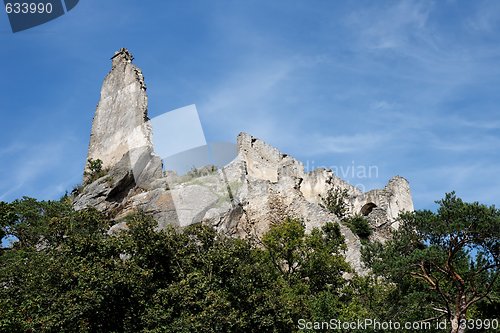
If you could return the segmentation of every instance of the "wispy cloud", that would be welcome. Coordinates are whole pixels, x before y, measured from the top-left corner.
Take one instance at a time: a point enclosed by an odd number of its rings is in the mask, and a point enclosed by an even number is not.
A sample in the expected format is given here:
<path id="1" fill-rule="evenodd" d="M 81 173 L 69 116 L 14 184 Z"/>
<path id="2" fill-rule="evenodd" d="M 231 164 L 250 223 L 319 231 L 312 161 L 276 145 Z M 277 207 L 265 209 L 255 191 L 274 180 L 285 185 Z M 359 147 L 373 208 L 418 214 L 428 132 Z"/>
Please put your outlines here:
<path id="1" fill-rule="evenodd" d="M 446 192 L 456 191 L 458 195 L 467 201 L 477 201 L 489 204 L 499 204 L 498 191 L 496 190 L 500 185 L 500 180 L 496 175 L 499 167 L 498 163 L 488 163 L 482 162 L 465 162 L 458 164 L 445 164 L 419 169 L 407 175 L 414 179 L 433 179 L 433 182 L 412 182 L 412 193 L 415 201 L 422 203 L 426 203 L 424 208 L 431 208 L 433 201 L 443 197 Z"/>
<path id="2" fill-rule="evenodd" d="M 375 132 L 371 133 L 360 133 L 352 135 L 326 136 L 313 137 L 313 138 L 310 142 L 310 146 L 306 154 L 315 155 L 342 153 L 351 153 L 355 152 L 360 154 L 384 144 L 387 140 L 391 138 L 390 135 L 383 133 L 378 133 Z"/>
<path id="3" fill-rule="evenodd" d="M 500 150 L 500 138 L 492 136 L 484 135 L 466 135 L 460 139 L 453 137 L 447 139 L 438 136 L 434 136 L 430 146 L 438 150 L 463 153 L 470 152 L 477 153 L 487 151 L 496 151 Z"/>
<path id="4" fill-rule="evenodd" d="M 494 32 L 497 27 L 500 26 L 500 4 L 496 1 L 477 1 L 482 4 L 477 7 L 470 17 L 465 20 L 465 26 L 474 32 L 485 33 L 490 33 Z"/>
<path id="5" fill-rule="evenodd" d="M 437 199 L 447 190 L 455 189 L 500 199 L 494 171 L 480 166 L 498 167 L 500 145 L 498 137 L 498 100 L 500 45 L 500 6 L 497 1 L 457 2 L 422 1 L 346 2 L 325 1 L 312 6 L 303 2 L 256 2 L 215 4 L 211 2 L 180 5 L 175 2 L 163 2 L 157 6 L 142 6 L 133 1 L 121 1 L 118 16 L 114 17 L 118 0 L 81 5 L 73 13 L 53 22 L 49 29 L 62 32 L 33 37 L 28 34 L 3 40 L 8 50 L 0 55 L 4 63 L 17 64 L 4 69 L 14 81 L 3 84 L 2 110 L 17 110 L 20 105 L 28 111 L 21 116 L 10 111 L 5 122 L 22 124 L 2 131 L 4 144 L 0 150 L 0 198 L 10 198 L 24 194 L 51 196 L 81 176 L 91 119 L 102 78 L 108 69 L 107 59 L 117 47 L 127 46 L 135 53 L 137 65 L 145 71 L 152 113 L 196 103 L 208 139 L 233 141 L 237 132 L 246 131 L 268 141 L 285 152 L 326 165 L 349 163 L 353 160 L 379 165 L 382 179 L 398 174 L 410 177 L 417 204 Z M 480 179 L 469 169 L 472 164 L 490 177 L 491 181 Z M 77 141 L 56 147 L 69 133 L 76 133 Z M 26 91 L 39 93 L 43 98 L 22 99 Z M 55 133 L 53 123 L 68 128 L 68 133 Z M 55 110 L 53 101 L 75 100 Z M 15 141 L 30 143 L 25 137 L 33 138 L 34 146 L 17 145 Z M 23 77 L 30 77 L 30 82 L 45 82 L 39 85 L 24 83 Z M 30 134 L 17 135 L 20 127 Z M 98 14 L 89 22 L 91 11 Z M 39 52 L 40 56 L 29 58 L 33 52 Z M 43 130 L 37 122 L 46 122 Z"/>
<path id="6" fill-rule="evenodd" d="M 357 11 L 351 14 L 346 21 L 349 25 L 359 28 L 361 40 L 365 47 L 375 49 L 399 49 L 403 47 L 407 47 L 412 42 L 412 38 L 419 36 L 419 32 L 424 29 L 427 21 L 430 9 L 428 3 L 412 1 L 400 1 L 393 6 L 385 4 Z"/>
<path id="7" fill-rule="evenodd" d="M 251 61 L 243 61 L 235 70 L 220 77 L 218 81 L 203 92 L 204 97 L 198 105 L 204 126 L 221 136 L 225 136 L 227 140 L 234 140 L 234 135 L 241 131 L 245 131 L 279 145 L 308 132 L 306 127 L 291 128 L 295 122 L 312 110 L 305 110 L 301 111 L 298 105 L 294 108 L 287 108 L 296 97 L 293 92 L 301 90 L 301 85 L 306 83 L 298 78 L 300 72 L 318 66 L 322 59 L 303 56 L 282 57 L 270 58 L 266 56 L 257 57 L 253 56 Z"/>
<path id="8" fill-rule="evenodd" d="M 72 148 L 63 142 L 46 142 L 31 145 L 19 144 L 18 147 L 23 147 L 16 150 L 15 157 L 6 159 L 2 158 L 3 167 L 1 173 L 2 182 L 0 185 L 0 200 L 5 200 L 24 195 L 28 195 L 28 191 L 34 194 L 40 194 L 48 191 L 55 186 L 52 182 L 57 180 L 57 173 L 50 171 L 60 169 L 65 157 Z M 21 188 L 25 193 L 18 193 Z M 45 182 L 49 184 L 40 185 Z M 47 179 L 50 174 L 51 179 Z"/>
<path id="9" fill-rule="evenodd" d="M 238 72 L 233 73 L 217 86 L 212 88 L 208 93 L 208 99 L 203 104 L 204 109 L 208 114 L 212 114 L 230 111 L 237 112 L 239 107 L 258 106 L 259 101 L 266 97 L 271 96 L 279 83 L 287 79 L 287 78 L 293 70 L 294 66 L 291 62 L 287 61 L 277 62 L 264 61 L 257 66 L 251 65 L 240 68 Z M 257 108 L 256 112 L 260 112 Z"/>
<path id="10" fill-rule="evenodd" d="M 20 144 L 15 142 L 16 143 L 11 143 L 4 147 L 0 148 L 0 158 L 6 155 L 15 154 L 13 153 L 20 152 L 24 147 L 24 146 Z"/>
<path id="11" fill-rule="evenodd" d="M 453 116 L 448 118 L 447 120 L 456 126 L 481 130 L 491 130 L 500 129 L 500 121 L 495 119 L 485 120 L 469 119 L 462 117 L 457 116 Z"/>

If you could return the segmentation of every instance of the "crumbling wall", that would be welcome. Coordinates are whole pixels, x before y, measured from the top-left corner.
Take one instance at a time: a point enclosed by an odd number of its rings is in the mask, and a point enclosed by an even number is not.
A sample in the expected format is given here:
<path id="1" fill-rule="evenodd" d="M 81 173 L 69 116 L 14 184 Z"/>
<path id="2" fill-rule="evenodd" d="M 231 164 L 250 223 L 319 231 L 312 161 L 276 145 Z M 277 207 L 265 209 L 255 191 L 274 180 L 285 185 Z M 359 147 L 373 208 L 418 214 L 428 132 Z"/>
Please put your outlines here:
<path id="1" fill-rule="evenodd" d="M 246 164 L 248 176 L 255 179 L 268 181 L 274 183 L 287 179 L 292 187 L 300 190 L 303 197 L 309 202 L 320 205 L 323 196 L 324 198 L 330 189 L 337 188 L 347 191 L 348 197 L 346 201 L 350 216 L 357 214 L 368 216 L 375 207 L 385 212 L 386 221 L 390 221 L 394 228 L 398 228 L 397 218 L 402 211 L 413 211 L 413 204 L 408 181 L 400 176 L 393 177 L 383 189 L 377 189 L 366 192 L 362 191 L 338 177 L 331 170 L 320 168 L 305 174 L 303 165 L 292 157 L 282 153 L 277 149 L 258 139 L 246 133 L 241 133 L 238 137 L 238 148 L 240 157 Z"/>
<path id="2" fill-rule="evenodd" d="M 353 213 L 368 216 L 374 208 L 384 209 L 385 213 L 385 217 L 387 221 L 391 223 L 392 228 L 398 229 L 399 225 L 397 219 L 400 213 L 405 212 L 410 212 L 414 210 L 414 208 L 408 181 L 404 178 L 400 176 L 395 176 L 389 180 L 388 184 L 382 189 L 378 189 L 372 190 L 355 197 L 351 198 L 351 204 L 353 208 Z"/>

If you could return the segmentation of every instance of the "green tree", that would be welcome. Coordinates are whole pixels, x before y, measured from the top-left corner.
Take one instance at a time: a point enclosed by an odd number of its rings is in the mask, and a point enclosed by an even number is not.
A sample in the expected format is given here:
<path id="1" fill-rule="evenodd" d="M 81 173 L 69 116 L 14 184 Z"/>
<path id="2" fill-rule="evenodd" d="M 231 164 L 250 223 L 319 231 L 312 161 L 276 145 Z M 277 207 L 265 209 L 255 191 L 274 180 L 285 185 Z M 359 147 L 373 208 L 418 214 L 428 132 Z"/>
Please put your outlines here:
<path id="1" fill-rule="evenodd" d="M 0 203 L 0 221 L 3 231 L 20 239 L 13 247 L 0 252 L 0 332 L 240 332 L 298 332 L 298 319 L 326 322 L 335 317 L 344 321 L 369 318 L 419 320 L 423 314 L 432 316 L 434 309 L 420 305 L 436 301 L 435 295 L 424 288 L 426 284 L 407 274 L 400 279 L 386 280 L 376 276 L 357 277 L 343 258 L 346 247 L 338 223 L 329 223 L 306 232 L 304 224 L 299 220 L 289 218 L 272 226 L 259 244 L 249 240 L 226 237 L 208 226 L 196 225 L 178 230 L 170 226 L 158 232 L 156 220 L 140 212 L 126 218 L 126 228 L 112 235 L 107 234 L 110 227 L 115 222 L 93 209 L 74 212 L 69 200 L 42 202 L 26 198 L 9 203 Z M 498 282 L 489 296 L 470 307 L 469 314 L 494 314 Z M 370 253 L 375 264 L 380 260 L 383 246 L 375 243 Z"/>
<path id="2" fill-rule="evenodd" d="M 347 189 L 342 189 L 338 187 L 333 187 L 328 190 L 325 197 L 320 196 L 321 202 L 321 206 L 329 211 L 333 213 L 340 219 L 343 220 L 348 212 L 348 207 L 346 203 L 348 197 L 348 193 Z"/>
<path id="3" fill-rule="evenodd" d="M 372 233 L 372 230 L 367 219 L 363 216 L 359 215 L 353 215 L 355 216 L 345 218 L 343 222 L 350 228 L 352 232 L 359 236 L 362 240 L 367 240 Z"/>
<path id="4" fill-rule="evenodd" d="M 498 275 L 500 248 L 499 244 L 500 228 L 500 211 L 493 206 L 489 207 L 478 203 L 465 203 L 452 192 L 438 202 L 439 208 L 436 213 L 427 210 L 404 214 L 400 218 L 401 222 L 399 230 L 393 233 L 392 239 L 383 244 L 375 243 L 365 249 L 364 258 L 378 276 L 386 278 L 388 282 L 396 284 L 402 294 L 399 303 L 408 305 L 407 309 L 415 308 L 415 313 L 431 317 L 419 319 L 432 320 L 445 317 L 451 324 L 451 332 L 465 332 L 461 324 L 468 316 L 469 311 L 479 304 L 483 305 L 493 293 L 498 280 Z"/>
<path id="5" fill-rule="evenodd" d="M 0 240 L 2 240 L 7 234 L 8 227 L 10 223 L 11 219 L 12 218 L 8 216 L 12 213 L 10 205 L 4 202 L 0 202 Z"/>
<path id="6" fill-rule="evenodd" d="M 282 222 L 272 227 L 264 236 L 262 241 L 274 266 L 282 275 L 288 281 L 307 278 L 312 288 L 315 284 L 317 291 L 329 284 L 335 286 L 337 281 L 339 284 L 343 273 L 351 270 L 344 260 L 342 251 L 346 249 L 343 237 L 340 232 L 339 224 L 327 223 L 320 229 L 316 228 L 312 230 L 310 234 L 306 234 L 304 225 L 300 220 L 288 218 Z"/>
<path id="7" fill-rule="evenodd" d="M 347 284 L 344 274 L 352 271 L 350 266 L 346 263 L 343 252 L 346 248 L 338 224 L 327 223 L 321 228 L 314 228 L 310 233 L 306 233 L 304 224 L 298 219 L 288 218 L 274 226 L 263 236 L 264 253 L 269 259 L 277 273 L 274 289 L 280 290 L 278 296 L 283 307 L 288 308 L 290 323 L 288 331 L 296 331 L 296 325 L 299 319 L 304 319 L 320 321 L 327 321 L 338 316 L 343 308 L 350 302 L 346 299 L 341 299 Z"/>
<path id="8" fill-rule="evenodd" d="M 68 202 L 38 202 L 33 199 L 25 198 L 9 204 L 9 212 L 0 218 L 8 220 L 10 233 L 18 238 L 17 242 L 0 256 L 0 332 L 24 332 L 29 331 L 56 332 L 89 332 L 122 331 L 135 306 L 129 306 L 134 298 L 129 289 L 123 286 L 129 278 L 124 274 L 124 265 L 120 257 L 120 250 L 113 238 L 106 235 L 111 222 L 96 210 L 74 212 Z"/>

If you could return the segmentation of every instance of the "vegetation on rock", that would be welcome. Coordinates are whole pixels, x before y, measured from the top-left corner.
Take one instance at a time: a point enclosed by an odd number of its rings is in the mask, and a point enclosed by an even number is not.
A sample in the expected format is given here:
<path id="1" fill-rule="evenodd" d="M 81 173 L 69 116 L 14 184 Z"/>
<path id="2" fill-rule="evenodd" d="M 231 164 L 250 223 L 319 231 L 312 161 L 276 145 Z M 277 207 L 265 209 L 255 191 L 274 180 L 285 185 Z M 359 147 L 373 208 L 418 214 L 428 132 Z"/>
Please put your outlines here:
<path id="1" fill-rule="evenodd" d="M 347 189 L 342 189 L 338 187 L 333 187 L 328 190 L 326 196 L 321 198 L 321 206 L 337 216 L 342 222 L 344 224 L 350 228 L 353 233 L 354 233 L 363 240 L 367 240 L 372 233 L 372 230 L 367 220 L 364 216 L 358 215 L 348 216 L 349 211 L 347 203 L 346 203 L 349 197 Z"/>
<path id="2" fill-rule="evenodd" d="M 347 189 L 342 189 L 338 187 L 333 187 L 328 190 L 325 197 L 320 196 L 321 200 L 321 206 L 337 216 L 340 220 L 347 216 L 348 210 L 347 206 L 346 201 L 349 197 Z"/>
<path id="3" fill-rule="evenodd" d="M 103 164 L 102 160 L 89 158 L 87 161 L 87 171 L 84 172 L 84 176 L 86 177 L 86 183 L 88 184 L 106 175 L 107 171 L 107 170 L 103 169 Z"/>
<path id="4" fill-rule="evenodd" d="M 351 230 L 354 233 L 363 240 L 367 240 L 372 233 L 372 229 L 369 224 L 368 220 L 364 216 L 360 215 L 355 215 L 353 216 L 344 218 L 343 223 L 347 225 Z"/>

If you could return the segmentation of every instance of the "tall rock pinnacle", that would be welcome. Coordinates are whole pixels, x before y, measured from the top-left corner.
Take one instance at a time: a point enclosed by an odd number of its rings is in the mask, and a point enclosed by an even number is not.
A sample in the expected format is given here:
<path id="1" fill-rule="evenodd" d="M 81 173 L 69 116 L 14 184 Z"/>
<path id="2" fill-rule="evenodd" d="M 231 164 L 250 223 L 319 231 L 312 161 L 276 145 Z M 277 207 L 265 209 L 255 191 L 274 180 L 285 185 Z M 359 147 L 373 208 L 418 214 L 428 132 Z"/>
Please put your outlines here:
<path id="1" fill-rule="evenodd" d="M 101 91 L 100 100 L 93 121 L 87 159 L 100 159 L 103 163 L 103 168 L 109 169 L 118 163 L 126 153 L 137 148 L 153 150 L 151 129 L 148 122 L 147 111 L 147 99 L 146 88 L 141 70 L 132 63 L 133 57 L 127 49 L 121 48 L 112 58 L 112 68 L 104 80 Z"/>

